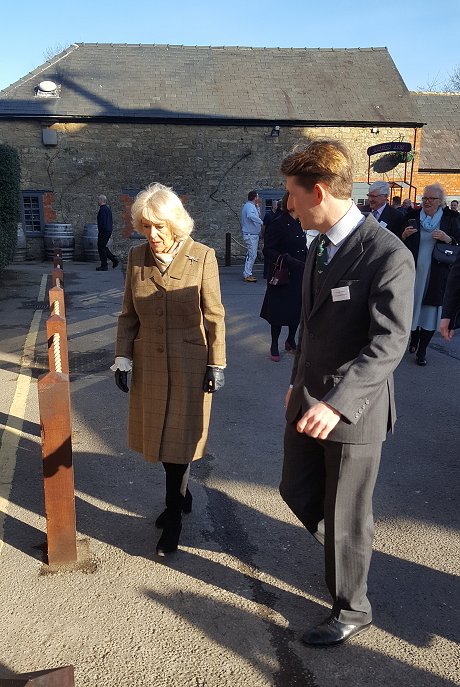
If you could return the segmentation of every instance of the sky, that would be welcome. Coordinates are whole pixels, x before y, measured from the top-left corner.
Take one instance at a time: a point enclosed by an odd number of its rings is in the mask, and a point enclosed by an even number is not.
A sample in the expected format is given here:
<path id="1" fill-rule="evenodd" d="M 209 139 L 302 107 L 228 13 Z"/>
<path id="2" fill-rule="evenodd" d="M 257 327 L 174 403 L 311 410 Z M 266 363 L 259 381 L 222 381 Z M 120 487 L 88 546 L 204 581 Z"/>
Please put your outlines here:
<path id="1" fill-rule="evenodd" d="M 407 87 L 411 90 L 422 90 L 436 83 L 442 86 L 456 66 L 460 64 L 460 0 L 389 0 L 382 2 L 355 0 L 268 0 L 252 5 L 246 0 L 176 0 L 160 3 L 155 0 L 132 0 L 128 2 L 116 0 L 78 0 L 72 3 L 52 0 L 40 4 L 35 0 L 23 0 L 12 4 L 10 0 L 4 0 L 0 49 L 0 91 L 44 63 L 50 55 L 74 43 L 126 43 L 192 45 L 234 45 L 260 47 L 354 48 L 359 47 L 387 47 Z"/>

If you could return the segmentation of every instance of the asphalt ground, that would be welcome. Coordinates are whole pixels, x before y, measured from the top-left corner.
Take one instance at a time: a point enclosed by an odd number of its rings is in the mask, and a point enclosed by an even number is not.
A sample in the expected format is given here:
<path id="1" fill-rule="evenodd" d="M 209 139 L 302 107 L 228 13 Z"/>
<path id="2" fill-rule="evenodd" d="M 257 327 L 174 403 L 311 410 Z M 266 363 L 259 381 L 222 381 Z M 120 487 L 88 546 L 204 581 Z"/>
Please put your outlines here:
<path id="1" fill-rule="evenodd" d="M 395 373 L 399 416 L 395 435 L 386 442 L 374 500 L 376 536 L 368 588 L 376 622 L 369 632 L 340 647 L 318 651 L 301 645 L 300 633 L 326 616 L 330 600 L 324 583 L 322 548 L 309 536 L 279 498 L 278 487 L 282 459 L 283 403 L 293 358 L 286 352 L 277 365 L 268 358 L 269 327 L 259 316 L 265 285 L 258 265 L 256 285 L 242 282 L 241 267 L 221 268 L 222 291 L 227 314 L 228 365 L 225 388 L 214 397 L 207 457 L 192 466 L 193 513 L 185 517 L 179 552 L 162 560 L 155 557 L 155 517 L 163 509 L 164 479 L 161 466 L 152 466 L 126 447 L 127 398 L 115 386 L 111 371 L 117 318 L 121 303 L 124 276 L 119 269 L 97 274 L 92 263 L 64 264 L 69 350 L 78 538 L 88 541 L 92 564 L 87 572 L 45 574 L 42 549 L 46 531 L 36 377 L 47 370 L 45 325 L 47 289 L 50 285 L 50 263 L 10 265 L 0 276 L 0 321 L 1 327 L 0 414 L 2 434 L 0 457 L 0 600 L 0 677 L 73 663 L 77 686 L 234 687 L 347 687 L 408 685 L 435 687 L 459 685 L 459 517 L 458 500 L 460 332 L 449 345 L 436 335 L 430 347 L 427 368 L 419 368 L 408 353 Z"/>

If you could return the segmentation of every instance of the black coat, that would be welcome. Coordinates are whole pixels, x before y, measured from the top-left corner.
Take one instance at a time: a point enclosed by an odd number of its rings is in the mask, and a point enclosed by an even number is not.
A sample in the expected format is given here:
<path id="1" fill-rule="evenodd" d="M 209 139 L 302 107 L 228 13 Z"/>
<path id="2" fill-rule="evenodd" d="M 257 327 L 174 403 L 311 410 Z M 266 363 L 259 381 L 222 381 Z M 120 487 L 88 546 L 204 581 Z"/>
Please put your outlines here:
<path id="1" fill-rule="evenodd" d="M 299 221 L 291 217 L 289 213 L 284 212 L 279 217 L 272 221 L 265 235 L 264 254 L 267 261 L 267 281 L 271 279 L 277 258 L 285 254 L 290 273 L 289 284 L 282 286 L 273 286 L 268 283 L 261 310 L 260 317 L 267 320 L 270 324 L 280 326 L 284 325 L 297 326 L 299 322 L 302 298 L 302 279 L 307 250 L 305 233 L 302 229 Z"/>
<path id="2" fill-rule="evenodd" d="M 381 222 L 385 222 L 387 226 L 387 229 L 399 237 L 402 232 L 402 226 L 405 226 L 404 222 L 405 218 L 403 214 L 399 211 L 387 204 L 386 205 L 380 216 L 379 221 Z"/>
<path id="3" fill-rule="evenodd" d="M 460 309 L 460 255 L 456 260 L 450 271 L 443 303 L 442 318 L 456 319 L 459 320 L 458 316 Z"/>
<path id="4" fill-rule="evenodd" d="M 423 305 L 438 306 L 442 305 L 447 279 L 449 275 L 449 265 L 441 263 L 432 258 L 428 287 L 423 301 Z M 460 244 L 460 214 L 450 210 L 449 208 L 444 208 L 439 228 L 452 238 L 452 242 L 457 245 Z M 420 241 L 420 215 L 421 209 L 410 211 L 406 216 L 403 228 L 408 227 L 408 220 L 416 218 L 418 231 L 408 237 L 404 242 L 413 255 L 416 266 Z M 445 243 L 438 241 L 443 246 L 447 245 Z"/>

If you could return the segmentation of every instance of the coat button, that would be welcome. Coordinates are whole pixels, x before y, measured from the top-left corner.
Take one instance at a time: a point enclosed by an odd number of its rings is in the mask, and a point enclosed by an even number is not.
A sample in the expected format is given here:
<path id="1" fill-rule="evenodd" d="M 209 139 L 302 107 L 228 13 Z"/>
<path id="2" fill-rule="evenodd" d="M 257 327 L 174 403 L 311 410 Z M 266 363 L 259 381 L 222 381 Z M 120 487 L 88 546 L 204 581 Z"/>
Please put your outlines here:
<path id="1" fill-rule="evenodd" d="M 359 415 L 359 413 L 355 413 L 355 417 L 357 420 L 360 416 Z"/>
<path id="2" fill-rule="evenodd" d="M 162 309 L 158 309 L 157 308 L 156 313 L 158 316 L 162 316 L 163 315 L 163 311 Z"/>
<path id="3" fill-rule="evenodd" d="M 164 352 L 164 348 L 161 346 L 160 346 L 157 348 L 157 352 L 162 353 Z"/>
<path id="4" fill-rule="evenodd" d="M 162 298 L 163 297 L 163 293 L 161 291 L 157 291 L 156 293 L 156 297 L 158 298 Z"/>
<path id="5" fill-rule="evenodd" d="M 309 368 L 311 366 L 311 362 L 307 361 L 305 363 L 305 367 Z"/>

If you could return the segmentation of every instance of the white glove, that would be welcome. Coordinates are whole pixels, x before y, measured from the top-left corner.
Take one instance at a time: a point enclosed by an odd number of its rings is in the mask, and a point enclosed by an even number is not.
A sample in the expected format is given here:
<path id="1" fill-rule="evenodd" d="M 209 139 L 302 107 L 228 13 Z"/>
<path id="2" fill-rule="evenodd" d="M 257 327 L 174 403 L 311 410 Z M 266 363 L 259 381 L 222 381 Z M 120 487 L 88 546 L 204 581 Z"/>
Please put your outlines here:
<path id="1" fill-rule="evenodd" d="M 110 368 L 111 371 L 115 372 L 117 369 L 124 372 L 132 372 L 132 360 L 128 358 L 124 357 L 115 357 L 115 362 Z"/>

